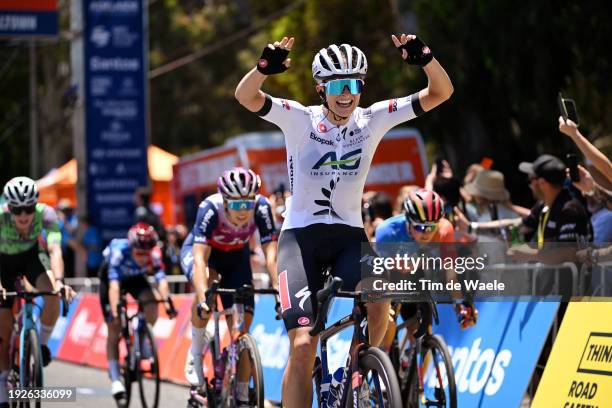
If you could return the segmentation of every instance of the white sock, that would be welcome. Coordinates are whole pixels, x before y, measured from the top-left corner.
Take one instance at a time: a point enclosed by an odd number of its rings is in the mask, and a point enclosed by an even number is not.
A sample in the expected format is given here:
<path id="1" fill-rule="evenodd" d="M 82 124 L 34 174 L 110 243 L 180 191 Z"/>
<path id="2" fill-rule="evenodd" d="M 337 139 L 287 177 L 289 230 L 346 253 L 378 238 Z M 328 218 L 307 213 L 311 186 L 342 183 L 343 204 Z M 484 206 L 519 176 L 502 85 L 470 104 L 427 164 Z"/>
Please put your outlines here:
<path id="1" fill-rule="evenodd" d="M 120 381 L 120 368 L 118 360 L 108 360 L 108 370 L 111 381 Z"/>
<path id="2" fill-rule="evenodd" d="M 208 341 L 208 337 L 206 332 L 206 328 L 199 328 L 192 326 L 192 336 L 191 353 L 194 359 L 194 368 L 198 377 L 198 381 L 200 386 L 205 385 L 205 380 L 203 370 L 202 358 L 205 346 L 207 346 Z"/>
<path id="3" fill-rule="evenodd" d="M 40 332 L 41 344 L 43 345 L 47 345 L 48 341 L 51 336 L 54 326 L 48 326 L 44 324 L 40 323 Z"/>
<path id="4" fill-rule="evenodd" d="M 248 393 L 249 389 L 249 383 L 247 382 L 237 382 L 237 386 L 236 390 L 237 392 L 236 396 L 237 400 L 244 402 L 248 402 L 249 401 L 249 397 Z"/>
<path id="5" fill-rule="evenodd" d="M 9 370 L 0 372 L 0 403 L 6 403 L 8 402 L 7 383 L 7 379 L 9 374 Z"/>

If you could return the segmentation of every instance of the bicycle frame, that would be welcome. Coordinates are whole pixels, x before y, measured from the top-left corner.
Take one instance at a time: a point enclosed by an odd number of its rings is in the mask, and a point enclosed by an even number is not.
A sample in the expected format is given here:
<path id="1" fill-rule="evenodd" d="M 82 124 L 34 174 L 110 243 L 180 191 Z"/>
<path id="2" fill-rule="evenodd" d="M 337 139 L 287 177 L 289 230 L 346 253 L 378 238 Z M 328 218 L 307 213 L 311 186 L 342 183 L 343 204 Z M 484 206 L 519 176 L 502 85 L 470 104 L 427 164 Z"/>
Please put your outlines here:
<path id="1" fill-rule="evenodd" d="M 324 330 L 320 334 L 320 356 L 321 362 L 322 378 L 329 376 L 327 349 L 327 341 L 336 334 L 352 325 L 354 329 L 349 352 L 349 361 L 345 368 L 346 372 L 339 387 L 340 393 L 339 398 L 340 402 L 340 406 L 345 406 L 348 393 L 344 391 L 347 389 L 347 381 L 351 378 L 353 400 L 357 402 L 358 392 L 364 379 L 359 372 L 357 364 L 360 350 L 366 346 L 367 340 L 365 333 L 366 326 L 361 323 L 365 321 L 366 313 L 365 306 L 359 302 L 353 309 L 351 314 L 346 316 Z M 325 408 L 327 405 L 327 401 L 325 401 Z"/>
<path id="2" fill-rule="evenodd" d="M 25 384 L 25 375 L 24 368 L 26 363 L 24 353 L 24 349 L 26 340 L 25 337 L 29 332 L 30 329 L 33 329 L 39 341 L 40 340 L 36 324 L 34 321 L 34 304 L 33 299 L 26 298 L 24 305 L 22 305 L 20 310 L 21 316 L 21 328 L 19 337 L 20 341 L 19 347 L 20 363 L 20 368 L 19 372 L 20 378 L 20 384 Z M 41 356 L 42 354 L 40 343 L 38 340 L 38 355 Z M 44 385 L 44 374 L 41 366 L 41 376 L 42 382 Z"/>

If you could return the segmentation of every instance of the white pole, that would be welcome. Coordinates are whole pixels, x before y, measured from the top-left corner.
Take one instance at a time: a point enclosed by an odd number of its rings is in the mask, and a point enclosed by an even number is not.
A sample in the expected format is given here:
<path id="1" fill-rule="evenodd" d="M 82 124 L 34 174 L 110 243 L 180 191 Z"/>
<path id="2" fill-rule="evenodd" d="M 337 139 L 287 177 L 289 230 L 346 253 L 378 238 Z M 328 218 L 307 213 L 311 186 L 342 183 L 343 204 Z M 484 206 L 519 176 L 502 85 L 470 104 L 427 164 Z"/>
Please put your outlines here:
<path id="1" fill-rule="evenodd" d="M 37 92 L 36 88 L 37 84 L 36 77 L 36 57 L 35 40 L 31 38 L 29 46 L 29 68 L 30 74 L 29 78 L 30 98 L 30 176 L 34 179 L 38 179 L 39 159 L 39 150 L 37 132 Z"/>

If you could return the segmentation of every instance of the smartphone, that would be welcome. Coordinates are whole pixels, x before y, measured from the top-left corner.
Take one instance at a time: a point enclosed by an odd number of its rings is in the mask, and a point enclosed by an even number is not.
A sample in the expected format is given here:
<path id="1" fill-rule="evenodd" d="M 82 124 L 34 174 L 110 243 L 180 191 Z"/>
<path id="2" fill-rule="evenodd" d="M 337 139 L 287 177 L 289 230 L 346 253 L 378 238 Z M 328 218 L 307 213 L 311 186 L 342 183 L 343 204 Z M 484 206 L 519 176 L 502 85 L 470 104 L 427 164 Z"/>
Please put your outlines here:
<path id="1" fill-rule="evenodd" d="M 558 98 L 558 103 L 561 115 L 565 119 L 569 119 L 574 122 L 578 127 L 579 123 L 579 119 L 577 110 L 575 102 L 573 99 L 564 98 L 560 92 Z"/>
<path id="2" fill-rule="evenodd" d="M 572 182 L 577 182 L 580 180 L 580 176 L 578 168 L 578 159 L 576 155 L 574 154 L 567 154 L 566 157 L 566 164 L 569 169 L 570 174 L 570 178 Z"/>

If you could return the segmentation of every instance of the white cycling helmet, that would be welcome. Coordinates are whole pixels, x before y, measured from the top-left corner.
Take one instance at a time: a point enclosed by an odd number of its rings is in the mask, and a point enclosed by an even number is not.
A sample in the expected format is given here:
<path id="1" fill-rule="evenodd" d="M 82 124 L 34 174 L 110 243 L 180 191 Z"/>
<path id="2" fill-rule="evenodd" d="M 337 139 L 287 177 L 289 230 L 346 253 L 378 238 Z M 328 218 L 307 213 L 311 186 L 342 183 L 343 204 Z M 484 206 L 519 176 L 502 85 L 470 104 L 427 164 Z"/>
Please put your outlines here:
<path id="1" fill-rule="evenodd" d="M 3 194 L 7 204 L 13 207 L 18 207 L 31 206 L 37 204 L 39 195 L 38 189 L 35 181 L 27 177 L 16 177 L 7 182 L 4 187 Z"/>
<path id="2" fill-rule="evenodd" d="M 226 170 L 219 178 L 217 183 L 218 191 L 225 200 L 254 198 L 259 191 L 261 184 L 261 179 L 255 172 L 249 169 L 248 170 L 241 167 L 237 167 L 230 170 Z"/>
<path id="3" fill-rule="evenodd" d="M 339 46 L 333 44 L 328 47 L 321 49 L 315 56 L 312 65 L 312 71 L 313 77 L 318 84 L 327 79 L 342 77 L 359 77 L 363 79 L 367 73 L 368 66 L 366 57 L 362 51 L 357 47 L 346 44 L 342 44 Z"/>

